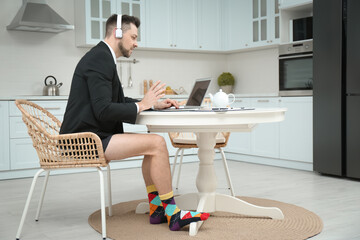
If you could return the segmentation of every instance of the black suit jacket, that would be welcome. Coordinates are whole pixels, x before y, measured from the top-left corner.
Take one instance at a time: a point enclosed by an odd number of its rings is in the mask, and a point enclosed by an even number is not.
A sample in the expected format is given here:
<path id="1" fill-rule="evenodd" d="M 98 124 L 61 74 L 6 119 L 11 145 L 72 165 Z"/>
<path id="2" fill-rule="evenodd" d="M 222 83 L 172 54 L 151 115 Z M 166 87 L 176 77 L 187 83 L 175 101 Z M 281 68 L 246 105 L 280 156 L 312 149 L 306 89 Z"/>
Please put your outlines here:
<path id="1" fill-rule="evenodd" d="M 123 133 L 123 122 L 131 123 L 135 123 L 137 115 L 137 108 L 135 104 L 137 100 L 125 97 L 117 73 L 115 64 L 110 50 L 104 42 L 100 42 L 88 52 L 83 57 L 77 65 L 73 76 L 70 93 L 63 122 L 60 131 L 61 134 L 67 133 L 84 132 L 92 132 L 98 135 L 101 139 L 116 133 Z"/>

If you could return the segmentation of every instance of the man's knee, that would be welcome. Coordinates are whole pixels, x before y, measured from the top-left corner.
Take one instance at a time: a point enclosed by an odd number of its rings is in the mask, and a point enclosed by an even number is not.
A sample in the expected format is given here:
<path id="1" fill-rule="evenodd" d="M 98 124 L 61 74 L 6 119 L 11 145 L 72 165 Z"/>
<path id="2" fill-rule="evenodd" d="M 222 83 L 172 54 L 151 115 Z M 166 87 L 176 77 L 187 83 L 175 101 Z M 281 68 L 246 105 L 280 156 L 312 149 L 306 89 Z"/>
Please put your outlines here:
<path id="1" fill-rule="evenodd" d="M 155 148 L 163 149 L 167 149 L 166 142 L 164 138 L 164 137 L 161 136 L 156 134 L 153 134 L 152 138 L 152 142 Z"/>

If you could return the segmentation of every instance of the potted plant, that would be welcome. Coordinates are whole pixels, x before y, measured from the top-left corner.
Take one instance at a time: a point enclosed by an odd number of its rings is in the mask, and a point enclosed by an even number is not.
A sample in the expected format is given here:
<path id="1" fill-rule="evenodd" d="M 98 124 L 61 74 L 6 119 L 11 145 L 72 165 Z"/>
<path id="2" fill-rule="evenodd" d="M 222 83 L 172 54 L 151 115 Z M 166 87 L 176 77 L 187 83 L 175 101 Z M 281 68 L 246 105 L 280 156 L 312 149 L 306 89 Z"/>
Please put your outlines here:
<path id="1" fill-rule="evenodd" d="M 221 88 L 223 92 L 228 93 L 226 94 L 232 93 L 235 80 L 232 74 L 228 72 L 223 72 L 218 78 L 218 84 L 220 88 Z"/>

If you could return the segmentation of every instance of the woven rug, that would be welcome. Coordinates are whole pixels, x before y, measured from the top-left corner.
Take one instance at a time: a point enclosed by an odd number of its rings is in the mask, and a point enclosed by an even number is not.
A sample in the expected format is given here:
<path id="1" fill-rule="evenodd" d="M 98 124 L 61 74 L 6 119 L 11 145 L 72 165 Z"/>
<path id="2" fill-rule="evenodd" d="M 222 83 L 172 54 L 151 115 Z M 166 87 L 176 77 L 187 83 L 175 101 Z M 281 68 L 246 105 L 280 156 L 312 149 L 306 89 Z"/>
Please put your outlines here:
<path id="1" fill-rule="evenodd" d="M 147 239 L 151 240 L 188 239 L 224 239 L 229 240 L 233 239 L 240 240 L 298 240 L 307 239 L 320 233 L 323 227 L 322 220 L 316 214 L 303 208 L 294 205 L 272 200 L 258 198 L 244 197 L 238 197 L 255 205 L 267 207 L 277 207 L 281 209 L 285 217 L 283 220 L 274 220 L 267 218 L 252 217 L 241 215 L 222 212 L 218 212 L 212 213 L 208 220 L 203 223 L 197 235 L 191 238 L 188 233 L 189 227 L 187 226 L 177 232 L 170 231 L 166 223 L 152 226 L 149 222 L 149 214 L 135 214 L 135 209 L 138 203 L 148 201 L 146 200 L 139 200 L 120 203 L 113 206 L 113 217 L 107 217 L 107 234 L 109 238 L 116 240 L 143 240 Z M 101 232 L 101 224 L 100 209 L 89 216 L 89 223 L 96 231 Z"/>

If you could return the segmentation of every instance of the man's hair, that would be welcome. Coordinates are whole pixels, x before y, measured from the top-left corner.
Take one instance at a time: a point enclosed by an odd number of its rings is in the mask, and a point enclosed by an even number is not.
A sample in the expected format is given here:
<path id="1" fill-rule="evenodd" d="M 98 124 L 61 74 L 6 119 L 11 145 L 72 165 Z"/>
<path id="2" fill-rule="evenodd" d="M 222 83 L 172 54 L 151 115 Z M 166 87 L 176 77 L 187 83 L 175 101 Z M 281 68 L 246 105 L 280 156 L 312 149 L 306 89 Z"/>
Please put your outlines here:
<path id="1" fill-rule="evenodd" d="M 133 23 L 138 29 L 140 25 L 140 21 L 137 17 L 126 15 L 122 15 L 122 25 L 121 23 L 122 32 L 124 33 L 128 30 L 130 29 L 130 23 Z M 117 14 L 113 14 L 107 19 L 106 24 L 106 30 L 105 37 L 107 37 L 111 36 L 113 29 L 116 28 L 117 24 Z"/>

